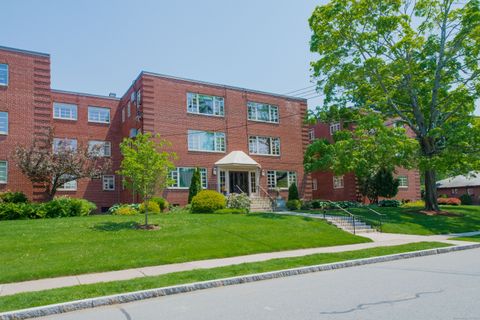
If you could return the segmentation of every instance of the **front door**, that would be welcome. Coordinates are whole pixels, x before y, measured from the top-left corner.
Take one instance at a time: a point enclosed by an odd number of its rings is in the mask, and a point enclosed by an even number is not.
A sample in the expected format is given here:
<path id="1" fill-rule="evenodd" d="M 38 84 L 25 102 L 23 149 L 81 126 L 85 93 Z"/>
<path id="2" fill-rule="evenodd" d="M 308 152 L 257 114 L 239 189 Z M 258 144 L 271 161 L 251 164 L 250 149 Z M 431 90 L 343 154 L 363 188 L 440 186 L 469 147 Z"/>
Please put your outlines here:
<path id="1" fill-rule="evenodd" d="M 248 173 L 247 171 L 230 171 L 229 174 L 229 188 L 231 193 L 244 193 L 249 194 Z"/>

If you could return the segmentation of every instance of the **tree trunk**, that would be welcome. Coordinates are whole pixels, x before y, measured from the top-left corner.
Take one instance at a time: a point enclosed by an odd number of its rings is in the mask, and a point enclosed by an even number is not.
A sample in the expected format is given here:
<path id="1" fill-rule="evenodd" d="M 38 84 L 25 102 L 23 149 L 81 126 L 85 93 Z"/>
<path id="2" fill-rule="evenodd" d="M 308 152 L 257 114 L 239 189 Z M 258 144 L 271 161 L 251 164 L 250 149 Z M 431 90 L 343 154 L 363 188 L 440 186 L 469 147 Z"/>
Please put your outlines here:
<path id="1" fill-rule="evenodd" d="M 148 200 L 146 201 L 144 201 L 145 217 L 145 226 L 148 226 Z"/>
<path id="2" fill-rule="evenodd" d="M 440 211 L 438 204 L 437 196 L 436 181 L 436 174 L 435 170 L 430 169 L 425 171 L 425 210 L 432 211 Z"/>

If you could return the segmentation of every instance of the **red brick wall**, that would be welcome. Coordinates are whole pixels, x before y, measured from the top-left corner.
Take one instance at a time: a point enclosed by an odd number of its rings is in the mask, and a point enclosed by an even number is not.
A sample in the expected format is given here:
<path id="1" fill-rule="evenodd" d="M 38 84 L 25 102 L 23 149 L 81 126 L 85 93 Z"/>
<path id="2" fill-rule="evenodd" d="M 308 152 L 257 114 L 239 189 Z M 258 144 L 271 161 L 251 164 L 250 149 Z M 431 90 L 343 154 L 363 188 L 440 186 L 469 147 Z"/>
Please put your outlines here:
<path id="1" fill-rule="evenodd" d="M 473 201 L 473 204 L 480 205 L 480 186 L 471 186 L 473 187 L 469 187 L 447 188 L 438 188 L 437 191 L 439 196 L 443 195 L 447 195 L 450 198 L 460 198 L 462 195 L 467 194 L 467 190 L 468 188 L 468 192 L 471 196 Z"/>

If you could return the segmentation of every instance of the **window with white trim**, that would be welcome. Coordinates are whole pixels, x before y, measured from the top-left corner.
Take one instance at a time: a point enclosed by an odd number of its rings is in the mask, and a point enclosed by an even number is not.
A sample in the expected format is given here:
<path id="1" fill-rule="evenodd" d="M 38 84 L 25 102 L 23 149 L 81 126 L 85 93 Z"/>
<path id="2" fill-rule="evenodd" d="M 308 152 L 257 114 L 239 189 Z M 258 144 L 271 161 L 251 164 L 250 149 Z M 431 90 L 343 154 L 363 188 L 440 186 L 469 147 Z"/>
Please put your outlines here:
<path id="1" fill-rule="evenodd" d="M 102 177 L 102 182 L 103 190 L 106 191 L 114 191 L 115 189 L 115 176 L 113 175 L 105 175 L 103 176 Z"/>
<path id="2" fill-rule="evenodd" d="M 452 188 L 451 190 L 451 194 L 454 195 L 458 194 L 458 189 L 456 188 Z"/>
<path id="3" fill-rule="evenodd" d="M 279 117 L 278 106 L 263 103 L 253 102 L 247 102 L 248 114 L 248 119 L 253 121 L 257 121 L 275 123 L 279 123 Z"/>
<path id="4" fill-rule="evenodd" d="M 290 187 L 290 185 L 294 183 L 297 184 L 297 176 L 296 172 L 290 171 L 269 170 L 268 172 L 267 170 L 267 185 L 269 189 L 278 188 L 282 189 L 286 189 Z"/>
<path id="5" fill-rule="evenodd" d="M 318 188 L 318 182 L 316 178 L 315 178 L 313 179 L 312 180 L 312 190 L 317 190 Z"/>
<path id="6" fill-rule="evenodd" d="M 8 86 L 9 80 L 9 68 L 8 64 L 1 63 L 0 66 L 0 86 Z"/>
<path id="7" fill-rule="evenodd" d="M 337 123 L 331 123 L 330 126 L 330 134 L 332 135 L 336 132 L 340 130 L 341 130 L 341 126 L 340 122 L 335 122 Z"/>
<path id="8" fill-rule="evenodd" d="M 9 134 L 8 133 L 8 112 L 6 112 L 0 111 L 0 134 L 5 135 Z"/>
<path id="9" fill-rule="evenodd" d="M 141 93 L 140 89 L 136 91 L 136 99 L 137 109 L 141 104 Z"/>
<path id="10" fill-rule="evenodd" d="M 195 168 L 193 167 L 178 167 L 170 171 L 170 176 L 173 181 L 169 188 L 188 189 L 190 186 L 193 175 Z M 207 188 L 207 168 L 199 168 L 200 171 L 201 183 L 203 189 Z"/>
<path id="11" fill-rule="evenodd" d="M 315 139 L 315 132 L 314 128 L 310 128 L 309 130 L 308 137 L 309 135 L 309 140 L 312 141 Z"/>
<path id="12" fill-rule="evenodd" d="M 66 182 L 59 186 L 57 190 L 62 191 L 76 191 L 77 189 L 77 182 L 76 180 L 72 180 L 67 182 Z M 68 175 L 63 175 L 59 178 L 62 179 L 69 177 Z"/>
<path id="13" fill-rule="evenodd" d="M 135 102 L 136 98 L 136 93 L 134 90 L 131 94 L 130 98 L 130 102 L 133 102 L 131 103 Z"/>
<path id="14" fill-rule="evenodd" d="M 215 116 L 224 116 L 224 98 L 222 97 L 187 92 L 187 112 L 190 113 Z"/>
<path id="15" fill-rule="evenodd" d="M 249 154 L 266 155 L 272 155 L 276 156 L 280 155 L 280 138 L 276 137 L 251 136 L 249 138 Z"/>
<path id="16" fill-rule="evenodd" d="M 402 188 L 408 188 L 408 177 L 406 176 L 398 176 L 397 178 L 399 182 L 399 187 Z"/>
<path id="17" fill-rule="evenodd" d="M 339 189 L 344 188 L 344 176 L 342 175 L 338 176 L 334 176 L 333 179 L 333 185 L 334 189 Z"/>
<path id="18" fill-rule="evenodd" d="M 467 194 L 473 196 L 474 194 L 474 189 L 472 188 L 466 188 L 466 190 Z"/>
<path id="19" fill-rule="evenodd" d="M 199 151 L 220 152 L 224 152 L 226 149 L 225 133 L 221 132 L 215 132 L 192 130 L 188 130 L 188 151 Z"/>
<path id="20" fill-rule="evenodd" d="M 77 114 L 77 105 L 73 104 L 62 103 L 54 102 L 53 105 L 54 112 L 53 113 L 53 119 L 73 120 L 77 120 L 78 115 Z"/>
<path id="21" fill-rule="evenodd" d="M 89 106 L 88 109 L 88 120 L 89 122 L 100 123 L 106 123 L 106 124 L 110 123 L 110 110 L 109 108 L 99 107 Z"/>
<path id="22" fill-rule="evenodd" d="M 92 140 L 88 142 L 88 150 L 90 153 L 94 153 L 96 156 L 101 157 L 110 157 L 111 155 L 111 142 L 109 141 Z"/>
<path id="23" fill-rule="evenodd" d="M 77 141 L 76 139 L 58 138 L 54 138 L 53 141 L 53 149 L 54 153 L 64 152 L 71 151 L 76 151 L 77 149 Z"/>
<path id="24" fill-rule="evenodd" d="M 6 161 L 0 161 L 0 183 L 7 183 L 8 179 L 8 162 Z"/>

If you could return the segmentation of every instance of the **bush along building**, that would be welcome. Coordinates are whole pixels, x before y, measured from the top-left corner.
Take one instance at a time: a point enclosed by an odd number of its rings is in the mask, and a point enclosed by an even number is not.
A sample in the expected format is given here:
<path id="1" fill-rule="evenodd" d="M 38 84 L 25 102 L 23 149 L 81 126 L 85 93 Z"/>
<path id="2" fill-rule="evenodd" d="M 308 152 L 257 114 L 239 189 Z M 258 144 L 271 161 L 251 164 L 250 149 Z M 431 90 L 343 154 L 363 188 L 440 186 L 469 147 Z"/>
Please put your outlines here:
<path id="1" fill-rule="evenodd" d="M 29 144 L 35 138 L 52 130 L 55 138 L 54 143 L 69 143 L 74 149 L 78 145 L 99 146 L 102 156 L 110 158 L 112 162 L 111 173 L 95 179 L 81 179 L 64 184 L 57 194 L 84 198 L 94 202 L 103 212 L 115 203 L 137 202 L 136 197 L 122 187 L 121 177 L 116 174 L 121 161 L 119 144 L 124 137 L 133 137 L 139 133 L 158 133 L 165 139 L 171 142 L 171 150 L 177 153 L 176 168 L 170 173 L 174 183 L 161 194 L 172 204 L 183 205 L 187 203 L 190 180 L 196 167 L 200 168 L 202 187 L 225 193 L 247 193 L 253 200 L 253 206 L 268 207 L 270 199 L 279 195 L 286 199 L 290 185 L 296 182 L 301 198 L 311 199 L 311 182 L 303 167 L 303 155 L 308 142 L 308 127 L 302 123 L 307 109 L 306 99 L 187 79 L 142 71 L 122 97 L 117 97 L 113 94 L 103 96 L 58 90 L 50 88 L 50 56 L 46 54 L 4 47 L 0 47 L 0 190 L 24 191 L 31 200 L 42 200 L 43 186 L 33 184 L 20 172 L 15 163 L 13 154 L 16 146 Z"/>
<path id="2" fill-rule="evenodd" d="M 348 201 L 369 202 L 360 192 L 359 183 L 354 173 L 349 173 L 338 176 L 330 171 L 317 171 L 311 173 L 312 185 L 312 198 L 316 199 L 336 201 Z M 403 201 L 413 201 L 421 199 L 421 192 L 420 175 L 418 170 L 409 170 L 402 168 L 396 168 L 394 175 L 399 182 L 398 192 L 396 196 L 391 199 Z M 340 123 L 329 123 L 317 122 L 309 127 L 308 137 L 310 141 L 317 139 L 326 139 L 333 143 L 333 134 L 337 131 L 341 129 Z"/>

